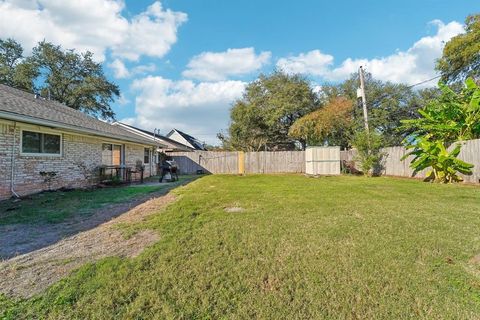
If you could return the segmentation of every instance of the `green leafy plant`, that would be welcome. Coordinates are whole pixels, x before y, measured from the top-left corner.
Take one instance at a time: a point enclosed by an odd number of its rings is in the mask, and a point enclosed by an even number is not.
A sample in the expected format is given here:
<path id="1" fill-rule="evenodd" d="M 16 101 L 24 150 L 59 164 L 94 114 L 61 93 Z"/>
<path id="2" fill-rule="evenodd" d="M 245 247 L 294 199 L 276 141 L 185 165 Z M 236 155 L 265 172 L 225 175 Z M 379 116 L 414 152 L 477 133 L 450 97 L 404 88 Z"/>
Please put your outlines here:
<path id="1" fill-rule="evenodd" d="M 403 160 L 412 155 L 414 157 L 410 165 L 414 171 L 414 175 L 427 168 L 431 168 L 426 177 L 427 181 L 450 183 L 463 180 L 457 173 L 468 175 L 472 174 L 473 165 L 467 163 L 457 158 L 462 146 L 462 141 L 478 138 L 480 134 L 480 89 L 472 79 L 466 79 L 465 88 L 458 94 L 444 84 L 439 84 L 442 95 L 420 110 L 421 118 L 402 121 L 405 128 L 412 130 L 412 134 L 404 140 L 408 149 L 413 149 L 402 158 Z"/>
<path id="2" fill-rule="evenodd" d="M 418 135 L 430 135 L 432 139 L 439 139 L 443 140 L 447 143 L 451 143 L 470 139 L 474 139 L 480 136 L 480 89 L 472 78 L 466 80 L 464 89 L 459 94 L 444 84 L 440 83 L 439 86 L 442 92 L 441 96 L 430 103 L 424 108 L 419 110 L 421 117 L 417 119 L 403 120 L 403 128 L 413 129 L 413 136 Z"/>
<path id="3" fill-rule="evenodd" d="M 351 143 L 357 150 L 357 154 L 355 160 L 360 161 L 360 168 L 364 175 L 371 176 L 375 176 L 380 175 L 383 168 L 382 161 L 386 154 L 381 150 L 383 146 L 383 139 L 381 135 L 375 132 L 357 131 L 353 137 Z"/>
<path id="4" fill-rule="evenodd" d="M 414 157 L 411 163 L 411 168 L 414 169 L 414 175 L 423 170 L 430 168 L 426 175 L 425 181 L 448 183 L 463 181 L 457 173 L 459 172 L 467 175 L 472 174 L 473 165 L 465 162 L 457 158 L 460 152 L 462 144 L 457 142 L 454 147 L 450 152 L 440 140 L 432 141 L 428 140 L 431 137 L 427 136 L 419 138 L 415 145 L 406 146 L 409 149 L 415 149 L 402 158 L 402 160 L 412 155 Z"/>
<path id="5" fill-rule="evenodd" d="M 109 182 L 108 185 L 117 186 L 122 184 L 123 182 L 119 176 L 112 176 L 112 177 Z"/>

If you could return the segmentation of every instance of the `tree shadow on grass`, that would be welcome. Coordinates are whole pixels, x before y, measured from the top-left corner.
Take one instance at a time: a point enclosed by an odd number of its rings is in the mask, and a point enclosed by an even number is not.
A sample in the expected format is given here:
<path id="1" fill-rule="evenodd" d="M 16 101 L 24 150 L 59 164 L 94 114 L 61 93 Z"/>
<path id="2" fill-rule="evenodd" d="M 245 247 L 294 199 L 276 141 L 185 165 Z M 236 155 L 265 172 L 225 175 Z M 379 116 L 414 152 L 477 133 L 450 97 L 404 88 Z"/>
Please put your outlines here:
<path id="1" fill-rule="evenodd" d="M 137 206 L 153 198 L 159 197 L 182 185 L 188 184 L 199 177 L 189 177 L 178 182 L 162 185 L 162 188 L 154 189 L 150 192 L 140 193 L 123 201 L 118 199 L 112 203 L 96 208 L 85 210 L 85 203 L 82 204 L 82 196 L 75 200 L 75 197 L 68 198 L 69 209 L 75 213 L 67 217 L 54 213 L 45 219 L 37 219 L 33 216 L 26 216 L 23 220 L 31 218 L 31 221 L 22 221 L 22 219 L 11 219 L 11 215 L 15 214 L 15 210 L 8 212 L 0 212 L 0 219 L 4 213 L 4 221 L 0 221 L 0 260 L 6 260 L 18 255 L 24 254 L 47 247 L 63 239 L 87 230 L 93 229 L 101 224 L 119 216 Z M 42 196 L 43 200 L 39 202 L 34 200 L 35 196 L 31 199 L 21 200 L 25 201 L 24 206 L 33 205 L 55 206 L 51 200 L 55 201 L 57 194 L 53 193 L 46 193 Z M 0 209 L 13 208 L 4 202 Z M 116 188 L 120 193 L 122 188 L 134 188 L 131 186 Z M 34 207 L 32 213 L 41 209 Z M 98 192 L 102 190 L 95 190 L 87 192 Z M 16 204 L 12 203 L 14 209 Z"/>

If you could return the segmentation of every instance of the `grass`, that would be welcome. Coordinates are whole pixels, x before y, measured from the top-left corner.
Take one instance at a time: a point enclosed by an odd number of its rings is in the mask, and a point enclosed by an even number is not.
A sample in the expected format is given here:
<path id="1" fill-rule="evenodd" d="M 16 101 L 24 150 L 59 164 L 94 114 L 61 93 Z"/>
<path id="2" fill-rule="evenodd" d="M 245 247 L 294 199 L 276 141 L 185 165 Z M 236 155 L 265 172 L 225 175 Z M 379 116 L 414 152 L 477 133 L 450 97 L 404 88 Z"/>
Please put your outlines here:
<path id="1" fill-rule="evenodd" d="M 346 176 L 315 179 L 292 175 L 279 176 L 254 175 L 246 177 L 226 176 L 207 176 L 175 191 L 181 197 L 174 204 L 140 224 L 124 226 L 129 234 L 145 229 L 153 229 L 159 232 L 161 240 L 134 259 L 109 258 L 84 266 L 43 294 L 28 300 L 15 300 L 0 296 L 0 318 L 130 319 L 171 318 L 195 319 L 308 318 L 343 319 L 465 319 L 480 318 L 480 267 L 469 260 L 480 253 L 480 188 L 460 185 L 434 185 L 406 179 L 352 177 Z M 242 212 L 225 212 L 230 207 L 244 208 Z"/>
<path id="2" fill-rule="evenodd" d="M 120 186 L 118 187 L 110 187 L 102 189 L 86 190 L 81 189 L 65 192 L 60 191 L 39 193 L 25 198 L 21 201 L 8 200 L 0 202 L 0 225 L 4 225 L 16 223 L 58 223 L 63 222 L 76 215 L 81 215 L 85 217 L 92 214 L 98 209 L 111 204 L 120 203 L 169 188 L 192 178 L 189 176 L 180 176 L 179 182 L 172 184 Z M 153 181 L 154 177 L 147 181 Z"/>

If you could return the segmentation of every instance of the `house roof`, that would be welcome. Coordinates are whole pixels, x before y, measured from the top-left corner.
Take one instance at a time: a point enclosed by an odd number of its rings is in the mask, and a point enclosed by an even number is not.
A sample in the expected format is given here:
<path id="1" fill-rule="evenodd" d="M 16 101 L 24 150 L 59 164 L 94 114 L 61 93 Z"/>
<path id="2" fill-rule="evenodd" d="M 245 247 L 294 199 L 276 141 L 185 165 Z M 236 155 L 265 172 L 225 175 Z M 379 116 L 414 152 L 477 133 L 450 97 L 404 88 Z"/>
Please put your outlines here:
<path id="1" fill-rule="evenodd" d="M 142 138 L 122 128 L 100 120 L 68 107 L 58 102 L 50 100 L 46 100 L 33 94 L 4 85 L 0 84 L 0 118 L 29 123 L 83 133 L 126 141 L 152 145 L 153 141 Z"/>
<path id="2" fill-rule="evenodd" d="M 158 139 L 163 140 L 163 142 L 166 142 L 182 150 L 195 150 L 189 146 L 183 144 L 179 142 L 162 135 L 156 134 L 150 131 L 146 130 L 130 125 L 120 122 L 116 121 L 118 122 L 113 123 L 116 124 L 133 129 L 150 136 L 153 138 L 155 137 Z"/>
<path id="3" fill-rule="evenodd" d="M 197 150 L 205 150 L 206 152 L 206 149 L 202 143 L 196 138 L 177 129 L 172 129 L 167 135 L 167 137 L 169 137 L 175 132 L 177 132 L 179 134 L 186 140 Z"/>

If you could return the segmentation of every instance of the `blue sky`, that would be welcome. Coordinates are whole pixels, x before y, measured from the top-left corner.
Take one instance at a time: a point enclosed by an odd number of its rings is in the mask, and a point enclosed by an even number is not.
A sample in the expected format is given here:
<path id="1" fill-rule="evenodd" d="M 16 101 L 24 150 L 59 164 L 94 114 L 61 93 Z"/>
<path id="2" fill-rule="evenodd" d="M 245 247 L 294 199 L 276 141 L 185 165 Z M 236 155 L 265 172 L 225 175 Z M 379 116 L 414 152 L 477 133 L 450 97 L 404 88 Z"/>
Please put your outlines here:
<path id="1" fill-rule="evenodd" d="M 228 111 L 233 101 L 241 96 L 244 86 L 261 72 L 268 72 L 279 66 L 288 72 L 304 73 L 318 90 L 322 83 L 341 81 L 363 64 L 376 78 L 395 82 L 416 83 L 435 75 L 432 62 L 440 56 L 443 43 L 462 31 L 462 23 L 467 15 L 479 10 L 472 0 L 364 1 L 260 1 L 180 0 L 146 1 L 94 0 L 72 1 L 36 0 L 0 0 L 0 37 L 14 37 L 29 50 L 37 41 L 45 39 L 69 48 L 93 51 L 97 60 L 102 62 L 109 78 L 120 85 L 123 97 L 113 105 L 118 119 L 147 129 L 160 128 L 164 134 L 174 127 L 184 130 L 210 143 L 215 142 L 215 134 L 228 126 Z M 17 21 L 23 22 L 20 28 Z"/>

